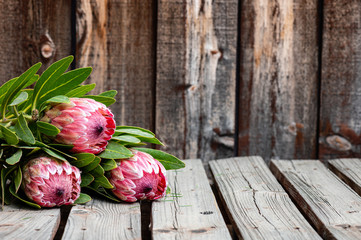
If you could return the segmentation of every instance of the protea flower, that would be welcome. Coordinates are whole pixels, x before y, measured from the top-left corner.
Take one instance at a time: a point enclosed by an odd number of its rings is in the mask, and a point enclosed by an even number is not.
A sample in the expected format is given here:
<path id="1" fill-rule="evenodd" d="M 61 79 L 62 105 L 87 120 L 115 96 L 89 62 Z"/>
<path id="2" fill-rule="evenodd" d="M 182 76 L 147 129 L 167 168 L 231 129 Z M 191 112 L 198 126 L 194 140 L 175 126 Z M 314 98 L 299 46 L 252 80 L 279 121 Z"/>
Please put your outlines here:
<path id="1" fill-rule="evenodd" d="M 80 188 L 81 178 L 79 169 L 65 161 L 61 161 L 47 156 L 40 156 L 29 161 L 23 168 L 23 177 L 22 186 L 27 197 L 36 203 L 43 207 L 50 207 L 73 204 L 80 194 Z"/>
<path id="2" fill-rule="evenodd" d="M 133 156 L 128 159 L 122 159 L 117 162 L 118 167 L 110 171 L 109 181 L 114 186 L 113 193 L 120 199 L 127 202 L 134 202 L 138 200 L 145 200 L 143 199 L 154 200 L 162 197 L 165 195 L 167 186 L 166 173 L 165 169 L 160 162 L 155 159 L 149 154 L 132 149 Z"/>
<path id="3" fill-rule="evenodd" d="M 89 153 L 98 154 L 104 150 L 115 131 L 115 123 L 112 112 L 103 104 L 92 99 L 84 98 L 70 98 L 71 103 L 64 103 L 58 104 L 49 109 L 42 118 L 41 121 L 49 122 L 60 129 L 60 133 L 54 138 L 55 142 L 72 145 L 75 146 L 70 150 L 75 153 L 85 152 Z"/>

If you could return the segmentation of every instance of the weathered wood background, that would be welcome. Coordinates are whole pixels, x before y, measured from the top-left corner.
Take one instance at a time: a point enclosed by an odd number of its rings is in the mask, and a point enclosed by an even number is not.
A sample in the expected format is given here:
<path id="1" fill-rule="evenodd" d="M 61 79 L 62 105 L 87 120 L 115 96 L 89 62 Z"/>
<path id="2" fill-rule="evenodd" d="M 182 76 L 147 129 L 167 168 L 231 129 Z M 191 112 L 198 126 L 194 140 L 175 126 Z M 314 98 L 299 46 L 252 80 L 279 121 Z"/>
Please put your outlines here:
<path id="1" fill-rule="evenodd" d="M 72 54 L 76 57 L 74 67 L 92 66 L 94 70 L 89 82 L 97 82 L 96 92 L 112 89 L 118 90 L 117 103 L 112 106 L 118 124 L 134 125 L 153 130 L 166 145 L 165 150 L 182 158 L 200 158 L 205 161 L 238 155 L 261 155 L 267 162 L 270 158 L 297 159 L 361 157 L 361 50 L 361 3 L 357 0 L 139 0 L 14 0 L 8 1 L 0 0 L 0 74 L 2 82 L 20 74 L 33 64 L 40 61 L 46 66 L 63 57 Z"/>

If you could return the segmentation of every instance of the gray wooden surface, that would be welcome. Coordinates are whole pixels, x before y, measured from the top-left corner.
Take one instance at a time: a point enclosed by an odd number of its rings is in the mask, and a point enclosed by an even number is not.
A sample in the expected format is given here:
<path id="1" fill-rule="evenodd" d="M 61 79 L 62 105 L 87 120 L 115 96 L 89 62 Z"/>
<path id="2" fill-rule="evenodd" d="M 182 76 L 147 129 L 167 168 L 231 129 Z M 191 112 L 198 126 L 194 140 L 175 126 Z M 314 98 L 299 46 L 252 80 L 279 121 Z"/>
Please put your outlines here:
<path id="1" fill-rule="evenodd" d="M 271 173 L 262 158 L 258 157 L 239 157 L 228 159 L 218 160 L 210 162 L 211 169 L 224 202 L 234 224 L 238 235 L 240 239 L 321 239 L 318 235 L 303 217 L 276 179 Z"/>
<path id="2" fill-rule="evenodd" d="M 207 0 L 203 1 L 161 0 L 158 3 L 157 39 L 156 110 L 156 132 L 167 146 L 166 150 L 181 158 L 200 158 L 205 162 L 220 156 L 225 157 L 233 156 L 235 124 L 235 111 L 236 60 L 237 40 L 237 22 L 238 0 Z"/>
<path id="3" fill-rule="evenodd" d="M 267 162 L 272 157 L 295 159 L 304 158 L 315 158 L 317 142 L 316 135 L 317 130 L 318 60 L 318 11 L 319 1 L 315 0 L 264 1 L 246 0 L 241 2 L 240 53 L 239 115 L 238 154 L 242 156 L 261 155 Z"/>
<path id="4" fill-rule="evenodd" d="M 329 165 L 328 165 L 331 170 L 340 178 L 345 182 L 355 191 L 360 195 L 361 195 L 361 159 L 358 159 L 353 158 L 349 159 L 338 159 L 330 160 L 328 161 Z"/>
<path id="5" fill-rule="evenodd" d="M 338 178 L 319 161 L 315 160 L 272 160 L 271 165 L 271 169 L 283 186 L 290 194 L 296 203 L 308 217 L 321 235 L 327 239 L 335 238 L 336 239 L 361 239 L 361 233 L 360 229 L 361 223 L 361 197 L 346 185 L 343 181 Z"/>
<path id="6" fill-rule="evenodd" d="M 101 200 L 95 199 L 85 205 L 78 205 L 72 208 L 67 221 L 62 239 L 65 240 L 82 239 L 86 240 L 111 239 L 141 239 L 141 220 L 140 203 L 134 203 L 130 204 L 124 203 L 114 203 L 103 199 Z"/>
<path id="7" fill-rule="evenodd" d="M 152 202 L 151 223 L 152 239 L 228 239 L 232 239 L 222 216 L 210 186 L 204 169 L 201 160 L 186 160 L 186 169 L 167 171 L 168 184 L 173 192 L 163 199 Z"/>
<path id="8" fill-rule="evenodd" d="M 319 155 L 317 158 L 324 159 L 361 157 L 361 140 L 360 142 L 361 129 L 360 125 L 361 119 L 361 105 L 359 104 L 361 100 L 361 71 L 360 64 L 361 50 L 360 46 L 361 42 L 361 17 L 360 19 L 361 5 L 359 0 L 338 0 L 336 1 L 324 1 L 323 16 L 322 64 L 321 93 L 320 124 L 320 139 Z"/>
<path id="9" fill-rule="evenodd" d="M 0 240 L 27 240 L 40 239 L 49 240 L 53 239 L 57 231 L 58 227 L 60 223 L 61 216 L 59 208 L 48 209 L 38 210 L 28 208 L 25 206 L 18 206 L 11 205 L 9 206 L 5 206 L 3 211 L 0 210 Z"/>

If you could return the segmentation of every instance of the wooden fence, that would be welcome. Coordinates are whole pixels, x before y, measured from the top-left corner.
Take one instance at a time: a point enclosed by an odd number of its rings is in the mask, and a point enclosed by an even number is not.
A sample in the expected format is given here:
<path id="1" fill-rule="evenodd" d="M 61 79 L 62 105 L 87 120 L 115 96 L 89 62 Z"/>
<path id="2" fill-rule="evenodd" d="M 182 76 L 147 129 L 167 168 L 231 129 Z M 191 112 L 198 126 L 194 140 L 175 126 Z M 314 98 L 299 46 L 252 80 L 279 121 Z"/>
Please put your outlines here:
<path id="1" fill-rule="evenodd" d="M 272 158 L 293 159 L 308 158 L 361 157 L 361 151 L 361 33 L 361 5 L 359 0 L 166 0 L 8 0 L 0 0 L 0 73 L 2 82 L 20 74 L 31 65 L 41 60 L 46 66 L 63 57 L 72 54 L 76 56 L 73 67 L 93 66 L 93 72 L 89 81 L 97 83 L 96 92 L 112 89 L 118 90 L 117 102 L 112 107 L 118 124 L 134 125 L 153 130 L 167 146 L 166 150 L 182 158 L 201 158 L 205 161 L 237 155 L 259 155 L 268 160 Z"/>

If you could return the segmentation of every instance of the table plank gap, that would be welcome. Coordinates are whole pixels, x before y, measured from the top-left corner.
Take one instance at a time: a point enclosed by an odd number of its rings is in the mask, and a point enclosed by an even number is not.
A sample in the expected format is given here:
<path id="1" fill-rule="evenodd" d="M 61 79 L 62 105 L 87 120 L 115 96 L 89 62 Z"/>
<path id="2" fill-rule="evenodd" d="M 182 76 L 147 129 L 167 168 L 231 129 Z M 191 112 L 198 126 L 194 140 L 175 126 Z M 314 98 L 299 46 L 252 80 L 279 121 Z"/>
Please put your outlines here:
<path id="1" fill-rule="evenodd" d="M 329 165 L 328 165 L 330 170 L 340 178 L 347 184 L 356 192 L 360 195 L 361 195 L 361 159 L 355 158 L 352 158 L 348 159 L 340 159 L 330 160 L 328 161 Z"/>
<path id="2" fill-rule="evenodd" d="M 232 239 L 231 237 L 215 199 L 204 169 L 201 160 L 185 160 L 186 168 L 178 170 L 167 171 L 167 176 L 169 185 L 173 193 L 167 195 L 164 199 L 159 200 L 152 202 L 151 222 L 152 220 L 151 228 L 153 240 L 164 239 Z"/>
<path id="3" fill-rule="evenodd" d="M 289 193 L 300 208 L 313 224 L 319 233 L 326 239 L 361 239 L 361 197 L 354 192 L 353 190 L 337 177 L 318 160 L 272 160 L 270 167 L 272 171 L 283 186 Z"/>
<path id="4" fill-rule="evenodd" d="M 92 201 L 84 205 L 78 205 L 73 207 L 69 215 L 68 221 L 64 229 L 63 240 L 85 239 L 89 240 L 106 239 L 141 239 L 141 212 L 139 203 L 134 203 L 130 204 L 126 203 L 116 203 L 105 200 L 93 199 Z"/>
<path id="5" fill-rule="evenodd" d="M 32 209 L 25 206 L 20 206 L 13 204 L 15 205 L 5 206 L 3 211 L 0 212 L 0 239 L 4 240 L 11 239 L 11 240 L 18 239 L 24 240 L 31 239 L 53 239 L 56 233 L 59 226 L 61 217 L 61 213 L 59 208 L 47 209 Z"/>
<path id="6" fill-rule="evenodd" d="M 320 237 L 298 210 L 285 191 L 272 174 L 261 157 L 238 157 L 212 161 L 210 162 L 210 166 L 221 195 L 239 238 L 242 239 L 321 239 Z"/>

